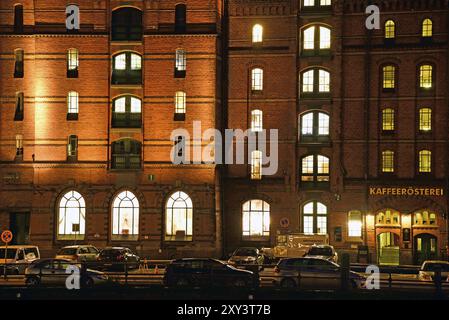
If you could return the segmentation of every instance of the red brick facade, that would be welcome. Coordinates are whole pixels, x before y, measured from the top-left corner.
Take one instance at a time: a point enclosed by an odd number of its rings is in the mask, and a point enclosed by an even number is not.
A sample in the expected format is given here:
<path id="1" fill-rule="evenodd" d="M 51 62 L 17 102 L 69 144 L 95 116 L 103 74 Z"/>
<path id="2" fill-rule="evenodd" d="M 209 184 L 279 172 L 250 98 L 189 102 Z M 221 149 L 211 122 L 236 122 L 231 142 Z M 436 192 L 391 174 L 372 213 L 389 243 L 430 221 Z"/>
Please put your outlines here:
<path id="1" fill-rule="evenodd" d="M 58 205 L 65 192 L 75 190 L 84 197 L 86 210 L 84 241 L 100 247 L 119 243 L 132 247 L 142 254 L 157 257 L 198 255 L 220 256 L 241 245 L 274 246 L 278 234 L 289 232 L 301 233 L 305 231 L 306 204 L 313 203 L 315 210 L 320 203 L 326 207 L 325 220 L 312 214 L 311 229 L 324 228 L 331 242 L 339 252 L 349 252 L 355 261 L 358 245 L 367 245 L 372 262 L 378 262 L 383 250 L 404 264 L 419 262 L 425 252 L 431 258 L 444 257 L 448 236 L 448 154 L 449 134 L 447 130 L 449 88 L 446 83 L 449 32 L 447 28 L 449 6 L 447 0 L 435 1 L 387 0 L 380 7 L 380 30 L 368 30 L 365 26 L 367 1 L 351 0 L 314 1 L 332 5 L 305 6 L 304 0 L 186 0 L 187 24 L 185 32 L 176 32 L 175 8 L 179 1 L 145 0 L 124 1 L 114 0 L 77 1 L 81 11 L 81 30 L 69 33 L 65 27 L 65 1 L 23 1 L 23 30 L 14 30 L 14 1 L 3 0 L 0 7 L 0 229 L 13 228 L 13 219 L 30 214 L 29 242 L 39 245 L 44 254 L 49 254 L 71 241 L 58 239 Z M 250 165 L 171 164 L 170 155 L 173 144 L 169 137 L 175 128 L 184 128 L 192 135 L 193 121 L 201 121 L 203 131 L 209 128 L 249 129 L 252 120 L 251 110 L 262 110 L 264 129 L 279 129 L 279 160 L 277 174 L 252 181 Z M 193 238 L 188 241 L 168 241 L 165 237 L 168 198 L 178 190 L 190 195 L 193 206 Z M 136 240 L 112 240 L 112 208 L 115 197 L 123 190 L 130 190 L 139 201 L 139 232 Z M 142 12 L 143 37 L 138 41 L 111 41 L 113 13 L 120 7 L 134 7 Z M 252 199 L 261 199 L 269 205 L 270 222 L 269 235 L 253 238 L 243 236 L 242 213 L 244 203 Z M 142 83 L 137 85 L 118 85 L 111 82 L 114 57 L 123 52 L 136 53 L 142 57 Z M 142 100 L 141 128 L 115 128 L 112 124 L 112 104 L 125 94 Z M 130 138 L 140 144 L 140 169 L 118 170 L 112 167 L 113 143 Z M 304 136 L 300 119 L 309 112 L 329 116 L 329 134 L 318 138 Z M 303 164 L 308 156 L 329 158 L 329 178 L 313 183 L 304 181 Z M 320 82 L 321 70 L 329 73 L 329 92 L 304 93 L 302 74 L 316 69 L 314 80 Z M 311 27 L 330 29 L 330 48 L 317 50 L 320 33 L 315 32 L 315 50 L 305 50 L 304 31 Z M 67 78 L 67 50 L 71 48 L 79 49 L 79 78 Z M 174 99 L 176 91 L 185 91 L 187 96 L 185 120 L 174 120 Z M 175 51 L 183 48 L 187 53 L 187 69 L 185 78 L 174 77 Z M 432 65 L 433 87 L 424 91 L 419 88 L 419 65 Z M 78 120 L 67 120 L 67 93 L 75 90 L 79 95 Z M 395 91 L 383 90 L 382 72 L 385 65 L 395 65 Z M 424 107 L 432 109 L 431 130 L 424 133 L 419 129 L 419 110 Z M 361 236 L 349 236 L 349 214 L 354 211 L 361 214 Z M 263 69 L 263 90 L 255 93 L 251 88 L 251 71 L 254 67 Z M 381 171 L 382 151 L 394 151 L 394 172 L 386 174 Z M 422 149 L 431 151 L 431 173 L 419 173 L 419 153 Z M 70 135 L 78 136 L 77 161 L 67 161 L 67 140 Z M 394 130 L 382 131 L 382 111 L 386 108 L 394 109 Z M 24 51 L 24 78 L 14 78 L 16 48 Z M 24 92 L 23 120 L 15 120 L 17 92 Z M 395 40 L 384 40 L 385 22 L 390 19 L 395 21 Z M 422 27 L 425 18 L 432 19 L 432 37 L 423 40 Z M 263 41 L 252 43 L 252 29 L 257 24 L 263 27 Z M 412 195 L 402 194 L 403 188 L 443 190 L 441 196 L 424 190 Z M 23 157 L 17 160 L 16 135 L 23 135 Z M 427 223 L 420 223 L 417 214 L 427 212 Z M 282 218 L 289 219 L 289 227 L 279 225 Z M 201 140 L 190 143 L 206 145 L 209 141 Z M 382 195 L 369 189 L 380 188 Z"/>

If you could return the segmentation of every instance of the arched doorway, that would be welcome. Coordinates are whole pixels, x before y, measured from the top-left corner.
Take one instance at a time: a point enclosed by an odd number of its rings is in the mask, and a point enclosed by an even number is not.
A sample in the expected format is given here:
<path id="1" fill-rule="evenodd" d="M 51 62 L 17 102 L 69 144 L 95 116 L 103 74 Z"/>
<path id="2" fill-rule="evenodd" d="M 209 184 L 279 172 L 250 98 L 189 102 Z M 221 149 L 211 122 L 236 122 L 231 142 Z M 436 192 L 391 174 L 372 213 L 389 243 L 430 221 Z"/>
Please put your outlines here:
<path id="1" fill-rule="evenodd" d="M 390 232 L 385 232 L 377 235 L 377 241 L 378 263 L 381 265 L 399 265 L 400 259 L 400 239 L 398 235 L 394 233 Z"/>
<path id="2" fill-rule="evenodd" d="M 429 234 L 425 233 L 423 234 L 419 234 L 414 237 L 414 259 L 415 264 L 422 264 L 426 260 L 432 260 L 437 259 L 438 255 L 437 240 L 436 236 Z"/>

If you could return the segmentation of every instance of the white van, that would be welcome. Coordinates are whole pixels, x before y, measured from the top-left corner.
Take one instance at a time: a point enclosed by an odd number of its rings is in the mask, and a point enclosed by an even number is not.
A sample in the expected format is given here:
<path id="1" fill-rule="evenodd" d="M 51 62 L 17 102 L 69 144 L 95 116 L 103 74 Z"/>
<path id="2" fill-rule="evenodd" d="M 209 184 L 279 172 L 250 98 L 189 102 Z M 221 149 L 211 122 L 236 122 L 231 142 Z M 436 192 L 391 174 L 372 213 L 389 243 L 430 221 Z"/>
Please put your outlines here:
<path id="1" fill-rule="evenodd" d="M 40 254 L 38 246 L 24 245 L 14 245 L 6 247 L 0 245 L 0 274 L 4 274 L 5 266 L 6 264 L 7 274 L 23 274 L 26 268 L 35 260 L 40 259 Z"/>

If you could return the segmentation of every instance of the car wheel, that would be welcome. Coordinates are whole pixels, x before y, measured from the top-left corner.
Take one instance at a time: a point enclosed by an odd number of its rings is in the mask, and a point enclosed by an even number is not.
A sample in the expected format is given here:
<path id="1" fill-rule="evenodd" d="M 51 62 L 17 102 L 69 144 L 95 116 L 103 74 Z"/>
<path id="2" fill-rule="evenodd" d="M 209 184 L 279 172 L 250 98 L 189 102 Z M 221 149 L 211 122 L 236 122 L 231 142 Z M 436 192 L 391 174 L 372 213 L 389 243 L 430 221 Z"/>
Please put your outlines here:
<path id="1" fill-rule="evenodd" d="M 90 277 L 88 277 L 84 279 L 83 283 L 83 287 L 86 288 L 92 288 L 94 286 L 94 282 L 92 278 Z"/>
<path id="2" fill-rule="evenodd" d="M 233 286 L 239 288 L 246 287 L 246 285 L 247 285 L 245 280 L 241 279 L 238 279 L 233 282 Z"/>
<path id="3" fill-rule="evenodd" d="M 284 288 L 288 289 L 295 288 L 297 287 L 296 282 L 292 279 L 286 278 L 288 279 L 283 279 L 281 282 L 281 287 Z"/>
<path id="4" fill-rule="evenodd" d="M 36 287 L 40 285 L 40 280 L 36 277 L 28 277 L 26 280 L 26 285 L 30 287 Z"/>
<path id="5" fill-rule="evenodd" d="M 176 285 L 178 287 L 186 287 L 190 285 L 189 281 L 187 279 L 183 278 L 179 278 L 178 280 L 177 278 Z"/>

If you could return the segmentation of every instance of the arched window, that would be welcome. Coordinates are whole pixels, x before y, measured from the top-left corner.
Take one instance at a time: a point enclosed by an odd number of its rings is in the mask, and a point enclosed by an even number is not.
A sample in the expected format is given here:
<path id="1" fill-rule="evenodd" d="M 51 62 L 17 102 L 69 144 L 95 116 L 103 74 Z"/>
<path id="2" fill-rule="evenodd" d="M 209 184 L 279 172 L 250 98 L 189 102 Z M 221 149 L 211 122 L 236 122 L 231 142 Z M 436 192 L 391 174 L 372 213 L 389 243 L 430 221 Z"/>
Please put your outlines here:
<path id="1" fill-rule="evenodd" d="M 117 9 L 112 12 L 112 33 L 111 37 L 112 41 L 141 41 L 143 33 L 142 20 L 142 11 L 136 8 L 130 7 L 124 7 Z"/>
<path id="2" fill-rule="evenodd" d="M 419 111 L 419 130 L 423 132 L 430 132 L 432 129 L 432 109 L 430 108 L 420 108 Z"/>
<path id="3" fill-rule="evenodd" d="M 328 211 L 327 206 L 320 202 L 316 201 L 311 202 L 307 203 L 302 207 L 303 221 L 302 227 L 303 229 L 303 233 L 308 234 L 327 234 L 327 215 Z"/>
<path id="4" fill-rule="evenodd" d="M 399 225 L 400 223 L 400 217 L 399 213 L 395 211 L 390 209 L 385 209 L 387 210 L 378 213 L 376 219 L 377 224 L 395 225 Z"/>
<path id="5" fill-rule="evenodd" d="M 426 64 L 419 66 L 419 76 L 420 82 L 419 84 L 421 89 L 431 89 L 433 86 L 433 69 L 432 65 Z"/>
<path id="6" fill-rule="evenodd" d="M 316 68 L 315 69 L 311 69 L 303 72 L 301 79 L 301 89 L 302 93 L 310 94 L 315 93 L 315 94 L 326 93 L 330 93 L 330 73 L 324 69 Z"/>
<path id="7" fill-rule="evenodd" d="M 396 67 L 393 65 L 387 65 L 382 68 L 383 74 L 383 89 L 386 90 L 394 90 L 396 86 Z"/>
<path id="8" fill-rule="evenodd" d="M 168 200 L 166 206 L 166 224 L 165 228 L 166 240 L 186 241 L 191 241 L 193 234 L 193 209 L 192 200 L 187 193 L 179 191 L 172 194 Z"/>
<path id="9" fill-rule="evenodd" d="M 413 223 L 418 226 L 421 225 L 431 225 L 436 226 L 437 224 L 436 214 L 427 210 L 422 210 L 424 211 L 417 212 L 414 214 L 414 218 Z"/>
<path id="10" fill-rule="evenodd" d="M 57 239 L 60 240 L 83 240 L 85 236 L 86 203 L 83 197 L 76 191 L 72 190 L 64 194 L 59 201 Z"/>
<path id="11" fill-rule="evenodd" d="M 418 168 L 420 173 L 428 173 L 432 172 L 432 155 L 431 151 L 427 150 L 423 150 L 419 151 L 419 168 Z"/>
<path id="12" fill-rule="evenodd" d="M 24 21 L 23 16 L 23 5 L 21 4 L 16 4 L 14 7 L 14 31 L 15 33 L 19 33 L 23 32 Z"/>
<path id="13" fill-rule="evenodd" d="M 382 152 L 382 172 L 385 173 L 393 173 L 394 171 L 394 152 L 390 150 L 387 150 Z"/>
<path id="14" fill-rule="evenodd" d="M 310 156 L 303 157 L 301 163 L 301 181 L 304 183 L 314 183 L 329 182 L 330 178 L 329 162 L 329 158 L 325 156 L 319 155 L 308 155 Z"/>
<path id="15" fill-rule="evenodd" d="M 70 48 L 67 52 L 67 77 L 70 78 L 76 78 L 78 77 L 79 59 L 79 53 L 78 49 L 74 48 Z"/>
<path id="16" fill-rule="evenodd" d="M 323 112 L 316 111 L 312 111 L 301 115 L 300 120 L 300 132 L 302 140 L 312 139 L 316 140 L 321 138 L 328 137 L 330 132 L 330 119 L 329 115 Z"/>
<path id="17" fill-rule="evenodd" d="M 175 32 L 180 33 L 184 33 L 186 32 L 187 22 L 187 8 L 185 4 L 177 4 L 175 8 Z"/>
<path id="18" fill-rule="evenodd" d="M 263 130 L 263 112 L 260 110 L 253 110 L 251 113 L 251 130 L 254 132 L 262 132 Z"/>
<path id="19" fill-rule="evenodd" d="M 139 98 L 132 96 L 128 95 L 126 96 L 122 96 L 118 98 L 114 99 L 113 104 L 112 123 L 112 127 L 117 128 L 141 128 L 142 108 L 142 102 Z"/>
<path id="20" fill-rule="evenodd" d="M 263 69 L 259 68 L 253 68 L 251 72 L 252 80 L 252 91 L 262 91 L 263 89 L 264 73 Z"/>
<path id="21" fill-rule="evenodd" d="M 328 27 L 321 26 L 315 25 L 317 26 L 311 26 L 307 28 L 303 31 L 303 50 L 307 51 L 308 50 L 326 50 L 331 48 L 331 31 Z"/>
<path id="22" fill-rule="evenodd" d="M 315 7 L 326 6 L 330 6 L 331 4 L 331 0 L 303 0 L 303 6 L 307 8 L 308 7 Z"/>
<path id="23" fill-rule="evenodd" d="M 391 132 L 395 130 L 395 113 L 394 109 L 390 108 L 386 108 L 382 110 L 382 131 L 385 132 Z"/>
<path id="24" fill-rule="evenodd" d="M 112 143 L 112 169 L 139 169 L 141 166 L 141 143 L 137 141 L 130 139 L 124 139 Z"/>
<path id="25" fill-rule="evenodd" d="M 259 24 L 257 24 L 253 26 L 252 33 L 252 42 L 255 43 L 261 43 L 263 40 L 263 27 Z"/>
<path id="26" fill-rule="evenodd" d="M 395 37 L 395 22 L 392 20 L 387 20 L 385 23 L 385 39 L 394 39 Z"/>
<path id="27" fill-rule="evenodd" d="M 243 237 L 249 240 L 263 240 L 269 238 L 270 234 L 270 205 L 266 202 L 262 200 L 258 199 L 254 199 L 244 203 L 242 209 L 242 233 Z"/>
<path id="28" fill-rule="evenodd" d="M 425 38 L 429 38 L 433 36 L 433 23 L 431 19 L 427 18 L 423 20 L 422 27 L 422 37 Z"/>
<path id="29" fill-rule="evenodd" d="M 142 84 L 142 57 L 138 54 L 131 52 L 124 52 L 118 54 L 113 57 L 113 65 L 112 84 L 127 84 L 131 85 L 136 84 Z"/>
<path id="30" fill-rule="evenodd" d="M 139 201 L 133 193 L 129 191 L 123 191 L 116 196 L 113 202 L 112 213 L 112 240 L 138 240 L 139 230 Z"/>

